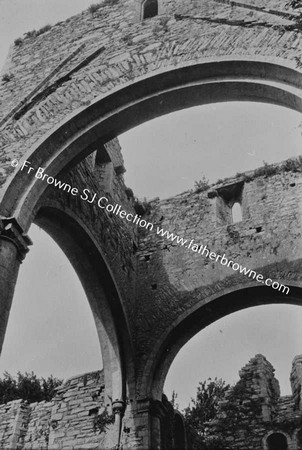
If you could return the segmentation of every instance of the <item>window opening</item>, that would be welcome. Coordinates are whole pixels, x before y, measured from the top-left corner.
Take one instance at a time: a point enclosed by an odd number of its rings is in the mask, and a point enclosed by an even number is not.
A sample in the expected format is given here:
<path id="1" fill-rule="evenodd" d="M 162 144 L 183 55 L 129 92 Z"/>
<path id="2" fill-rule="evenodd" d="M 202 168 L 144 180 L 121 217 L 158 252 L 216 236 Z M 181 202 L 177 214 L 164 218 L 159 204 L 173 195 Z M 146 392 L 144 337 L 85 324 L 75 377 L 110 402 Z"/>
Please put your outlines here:
<path id="1" fill-rule="evenodd" d="M 143 20 L 149 18 L 151 18 L 158 15 L 158 1 L 156 0 L 146 0 L 143 4 L 143 9 L 142 18 Z"/>
<path id="2" fill-rule="evenodd" d="M 287 450 L 288 448 L 287 444 L 287 440 L 284 434 L 280 433 L 272 433 L 267 439 L 267 444 L 268 450 Z"/>

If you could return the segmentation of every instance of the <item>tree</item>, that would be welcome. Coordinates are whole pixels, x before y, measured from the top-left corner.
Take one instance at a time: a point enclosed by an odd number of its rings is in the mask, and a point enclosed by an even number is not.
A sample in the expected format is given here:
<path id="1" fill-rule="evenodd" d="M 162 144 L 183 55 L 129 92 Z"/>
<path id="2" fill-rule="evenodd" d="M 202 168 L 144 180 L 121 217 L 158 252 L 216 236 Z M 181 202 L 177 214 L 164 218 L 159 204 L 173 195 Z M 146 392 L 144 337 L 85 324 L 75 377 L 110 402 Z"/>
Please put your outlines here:
<path id="1" fill-rule="evenodd" d="M 0 377 L 0 404 L 3 404 L 13 400 L 21 399 L 26 400 L 30 403 L 35 402 L 39 402 L 44 400 L 49 401 L 54 397 L 57 387 L 62 384 L 62 380 L 56 378 L 51 375 L 47 379 L 43 378 L 38 378 L 33 372 L 22 374 L 19 371 L 15 378 L 6 371 L 1 379 Z"/>
<path id="2" fill-rule="evenodd" d="M 215 378 L 214 381 L 210 378 L 205 381 L 200 382 L 197 389 L 196 399 L 191 399 L 193 405 L 189 405 L 184 411 L 184 418 L 186 427 L 187 435 L 188 448 L 194 450 L 199 450 L 203 449 L 214 448 L 207 438 L 208 421 L 209 422 L 216 417 L 219 404 L 225 397 L 226 393 L 230 387 L 224 380 Z"/>

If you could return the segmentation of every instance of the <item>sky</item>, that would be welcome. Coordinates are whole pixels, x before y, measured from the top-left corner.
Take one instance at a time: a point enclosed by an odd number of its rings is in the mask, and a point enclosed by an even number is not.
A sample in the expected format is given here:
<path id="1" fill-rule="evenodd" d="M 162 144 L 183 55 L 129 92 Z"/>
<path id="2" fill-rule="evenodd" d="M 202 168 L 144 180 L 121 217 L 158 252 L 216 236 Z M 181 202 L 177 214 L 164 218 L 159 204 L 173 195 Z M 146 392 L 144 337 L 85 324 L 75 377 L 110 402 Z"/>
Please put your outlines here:
<path id="1" fill-rule="evenodd" d="M 120 137 L 126 168 L 125 181 L 138 197 L 150 199 L 156 197 L 166 198 L 194 187 L 194 182 L 204 175 L 212 182 L 218 179 L 260 166 L 264 162 L 276 162 L 301 153 L 301 115 L 291 110 L 270 105 L 237 102 L 197 107 L 159 118 L 131 130 Z M 99 343 L 91 311 L 82 288 L 68 260 L 50 237 L 36 226 L 32 226 L 29 232 L 34 244 L 21 267 L 0 362 L 0 374 L 7 370 L 13 374 L 19 371 L 34 371 L 41 376 L 52 374 L 63 378 L 98 369 L 102 367 Z M 290 393 L 289 376 L 293 356 L 302 353 L 302 308 L 290 305 L 272 305 L 247 309 L 223 318 L 202 331 L 182 348 L 172 365 L 166 381 L 165 391 L 170 399 L 173 388 L 178 394 L 178 401 L 182 409 L 195 394 L 198 382 L 209 377 L 221 377 L 231 384 L 238 379 L 238 371 L 257 353 L 263 353 L 274 366 L 284 395 Z M 91 4 L 92 0 L 0 0 L 0 67 L 2 65 L 10 43 L 24 32 L 60 21 L 86 8 Z"/>

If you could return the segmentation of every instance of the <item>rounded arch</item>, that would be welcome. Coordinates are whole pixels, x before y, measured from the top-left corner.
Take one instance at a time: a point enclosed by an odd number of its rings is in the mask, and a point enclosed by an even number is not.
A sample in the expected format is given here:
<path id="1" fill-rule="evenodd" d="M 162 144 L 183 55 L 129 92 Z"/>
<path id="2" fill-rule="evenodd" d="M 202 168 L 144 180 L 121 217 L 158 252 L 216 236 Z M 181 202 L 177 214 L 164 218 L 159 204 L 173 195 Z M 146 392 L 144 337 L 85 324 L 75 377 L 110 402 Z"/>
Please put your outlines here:
<path id="1" fill-rule="evenodd" d="M 151 18 L 158 15 L 158 0 L 144 0 L 141 7 L 142 9 L 141 17 L 143 21 L 145 19 Z"/>
<path id="2" fill-rule="evenodd" d="M 264 439 L 264 446 L 265 450 L 287 450 L 288 448 L 288 437 L 284 432 L 276 431 L 271 431 Z"/>
<path id="3" fill-rule="evenodd" d="M 127 378 L 124 373 L 131 371 L 132 358 L 131 343 L 128 331 L 128 326 L 114 279 L 102 254 L 95 241 L 83 223 L 71 212 L 66 210 L 62 211 L 58 206 L 47 206 L 40 207 L 33 221 L 52 237 L 66 255 L 76 272 L 82 285 L 90 305 L 95 322 L 101 348 L 105 381 L 105 390 L 107 397 L 113 400 L 125 398 L 126 387 L 125 382 Z"/>
<path id="4" fill-rule="evenodd" d="M 302 304 L 301 299 L 302 287 L 292 286 L 290 291 L 291 295 L 286 297 L 286 303 L 284 295 L 277 291 L 260 286 L 251 285 L 247 287 L 238 286 L 237 289 L 227 290 L 209 298 L 207 302 L 203 302 L 186 312 L 173 323 L 166 332 L 164 337 L 149 356 L 141 379 L 140 390 L 140 395 L 157 399 L 161 397 L 166 377 L 170 367 L 174 359 L 180 350 L 190 339 L 204 328 L 219 319 L 232 313 L 249 307 L 270 304 L 277 304 L 284 303 L 297 305 Z"/>
<path id="5" fill-rule="evenodd" d="M 178 110 L 198 105 L 223 101 L 258 101 L 271 103 L 302 111 L 302 97 L 301 92 L 302 82 L 300 72 L 294 68 L 279 64 L 262 61 L 234 59 L 190 64 L 185 66 L 171 67 L 144 77 L 114 90 L 110 94 L 98 98 L 87 107 L 69 117 L 29 150 L 25 157 L 34 168 L 43 167 L 48 175 L 57 176 L 63 171 L 68 170 L 103 143 L 135 126 L 159 116 Z M 30 224 L 32 210 L 48 184 L 28 175 L 27 170 L 19 170 L 7 180 L 0 209 L 0 214 L 5 217 L 14 216 L 25 231 Z"/>

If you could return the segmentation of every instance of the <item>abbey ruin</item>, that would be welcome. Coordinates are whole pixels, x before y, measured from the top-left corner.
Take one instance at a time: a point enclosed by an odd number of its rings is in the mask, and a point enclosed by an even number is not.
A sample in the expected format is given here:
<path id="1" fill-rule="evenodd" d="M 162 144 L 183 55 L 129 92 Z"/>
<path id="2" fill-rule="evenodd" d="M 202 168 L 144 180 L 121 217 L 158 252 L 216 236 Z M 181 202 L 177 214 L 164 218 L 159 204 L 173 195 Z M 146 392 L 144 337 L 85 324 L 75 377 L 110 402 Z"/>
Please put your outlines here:
<path id="1" fill-rule="evenodd" d="M 181 418 L 177 416 L 178 426 L 166 435 L 166 420 L 172 412 L 163 395 L 163 385 L 170 366 L 178 352 L 192 336 L 219 318 L 246 307 L 274 303 L 301 304 L 301 224 L 302 196 L 301 157 L 232 177 L 197 191 L 187 192 L 166 200 L 157 200 L 139 208 L 123 179 L 125 169 L 121 150 L 117 138 L 120 133 L 160 115 L 197 105 L 222 101 L 247 100 L 271 103 L 302 111 L 301 70 L 297 64 L 301 54 L 301 33 L 295 29 L 295 12 L 285 8 L 284 0 L 251 0 L 247 3 L 210 0 L 105 0 L 96 10 L 84 12 L 36 33 L 29 33 L 14 42 L 1 76 L 0 157 L 0 349 L 4 338 L 19 268 L 31 246 L 30 224 L 37 223 L 54 239 L 69 258 L 84 288 L 93 313 L 102 351 L 104 373 L 77 378 L 69 384 L 82 385 L 87 409 L 73 411 L 74 431 L 69 434 L 70 441 L 78 438 L 76 425 L 81 417 L 104 416 L 109 432 L 93 434 L 87 424 L 86 434 L 97 448 L 150 449 L 183 448 L 184 440 Z M 128 214 L 138 214 L 147 222 L 204 243 L 214 252 L 250 268 L 281 285 L 290 287 L 288 292 L 273 288 L 191 251 L 116 215 L 40 179 L 22 169 L 25 162 L 35 169 L 42 167 L 48 176 L 74 186 L 81 192 L 86 189 L 106 197 L 111 204 L 119 204 Z M 63 445 L 58 436 L 63 425 L 63 417 L 54 403 L 52 412 L 42 405 L 28 407 L 19 402 L 4 413 L 19 417 L 5 442 L 15 449 L 30 444 L 21 428 L 26 421 L 38 445 Z M 241 208 L 242 220 L 234 224 L 231 210 L 236 202 Z M 44 412 L 46 424 L 51 413 L 51 429 L 42 433 Z"/>
<path id="2" fill-rule="evenodd" d="M 29 403 L 22 400 L 16 400 L 0 406 L 0 448 L 15 448 L 27 450 L 38 449 L 101 449 L 111 441 L 111 448 L 115 448 L 116 424 L 106 413 L 104 375 L 102 370 L 70 378 L 57 389 L 57 394 L 51 402 Z M 280 396 L 279 384 L 274 375 L 274 368 L 263 355 L 258 354 L 253 358 L 239 371 L 240 381 L 231 388 L 221 406 L 216 418 L 211 422 L 207 433 L 220 442 L 221 448 L 231 448 L 235 450 L 299 450 L 302 446 L 302 413 L 301 396 L 302 374 L 302 354 L 294 358 L 290 377 L 293 395 Z M 185 432 L 181 416 L 163 396 L 163 412 L 166 417 L 164 442 L 163 448 L 180 450 L 186 448 Z M 136 430 L 124 426 L 120 433 L 134 443 L 140 439 Z M 234 413 L 230 415 L 231 408 Z"/>
<path id="3" fill-rule="evenodd" d="M 296 356 L 293 361 L 290 377 L 292 391 L 292 395 L 280 396 L 280 390 L 279 383 L 274 374 L 275 370 L 263 355 L 259 354 L 252 358 L 239 372 L 240 380 L 229 391 L 225 399 L 220 406 L 217 416 L 210 426 L 210 434 L 217 439 L 221 439 L 222 448 L 261 450 L 298 450 L 302 448 L 302 415 L 301 398 L 302 366 L 302 355 Z"/>

